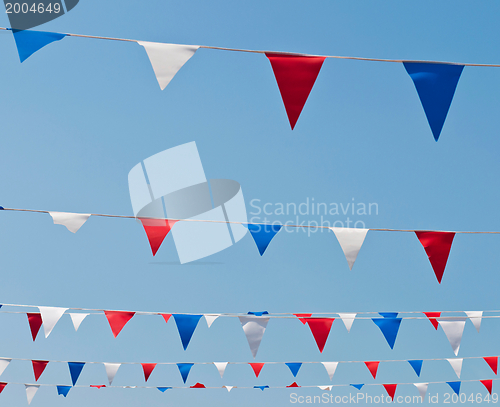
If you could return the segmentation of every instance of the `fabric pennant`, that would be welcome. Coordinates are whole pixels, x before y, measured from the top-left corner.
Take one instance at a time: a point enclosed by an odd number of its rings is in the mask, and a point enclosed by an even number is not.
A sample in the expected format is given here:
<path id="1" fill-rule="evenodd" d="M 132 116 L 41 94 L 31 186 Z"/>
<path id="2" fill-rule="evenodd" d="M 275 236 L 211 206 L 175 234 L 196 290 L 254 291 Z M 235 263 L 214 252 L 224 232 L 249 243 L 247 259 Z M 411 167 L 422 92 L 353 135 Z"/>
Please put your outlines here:
<path id="1" fill-rule="evenodd" d="M 460 394 L 460 389 L 461 383 L 460 381 L 457 381 L 453 382 L 447 382 L 448 385 L 452 388 L 454 392 L 458 395 Z"/>
<path id="2" fill-rule="evenodd" d="M 339 316 L 343 322 L 348 332 L 349 334 L 354 321 L 357 314 L 355 313 L 338 313 Z"/>
<path id="3" fill-rule="evenodd" d="M 263 385 L 265 386 L 254 386 L 254 388 L 259 389 L 263 391 L 265 391 L 263 390 L 270 387 L 267 385 Z"/>
<path id="4" fill-rule="evenodd" d="M 441 316 L 441 312 L 423 312 L 437 331 L 439 324 L 437 318 L 439 318 Z"/>
<path id="5" fill-rule="evenodd" d="M 349 385 L 359 390 L 361 390 L 364 385 L 365 384 L 351 384 Z"/>
<path id="6" fill-rule="evenodd" d="M 167 314 L 163 313 L 161 315 L 163 318 L 166 324 L 167 322 L 168 324 L 168 322 L 172 315 L 171 314 Z"/>
<path id="7" fill-rule="evenodd" d="M 42 319 L 40 314 L 38 313 L 27 313 L 28 320 L 33 340 L 34 342 L 36 338 L 42 324 Z"/>
<path id="8" fill-rule="evenodd" d="M 438 141 L 443 126 L 448 112 L 459 80 L 464 67 L 463 65 L 457 65 L 438 63 L 426 63 L 404 62 L 404 66 L 413 81 L 432 131 L 435 140 Z"/>
<path id="9" fill-rule="evenodd" d="M 208 328 L 210 328 L 213 323 L 221 314 L 204 314 L 205 319 L 207 323 Z"/>
<path id="10" fill-rule="evenodd" d="M 249 364 L 252 368 L 254 372 L 256 377 L 258 378 L 263 367 L 264 367 L 265 363 L 249 363 Z"/>
<path id="11" fill-rule="evenodd" d="M 107 386 L 105 385 L 90 385 L 91 388 L 95 388 L 99 389 L 104 388 Z"/>
<path id="12" fill-rule="evenodd" d="M 4 382 L 0 382 L 0 393 L 2 393 L 4 389 L 7 385 L 9 383 Z"/>
<path id="13" fill-rule="evenodd" d="M 424 248 L 434 271 L 437 279 L 440 284 L 441 282 L 447 262 L 449 254 L 455 234 L 454 232 L 415 231 L 417 237 Z"/>
<path id="14" fill-rule="evenodd" d="M 357 258 L 359 252 L 369 229 L 351 228 L 333 227 L 329 227 L 334 232 L 337 239 L 343 251 L 349 267 L 351 271 Z"/>
<path id="15" fill-rule="evenodd" d="M 54 224 L 61 225 L 65 226 L 70 232 L 75 233 L 82 227 L 91 215 L 91 214 L 68 213 L 64 212 L 48 212 L 53 219 Z"/>
<path id="16" fill-rule="evenodd" d="M 483 357 L 483 358 L 485 361 L 490 367 L 495 374 L 496 375 L 497 375 L 498 363 L 498 357 L 496 356 L 494 357 Z"/>
<path id="17" fill-rule="evenodd" d="M 465 311 L 465 313 L 470 320 L 472 322 L 478 333 L 480 332 L 480 330 L 482 319 L 483 312 L 481 311 Z"/>
<path id="18" fill-rule="evenodd" d="M 422 402 L 422 403 L 424 402 L 428 387 L 428 383 L 414 383 L 414 385 L 417 389 L 419 392 Z"/>
<path id="19" fill-rule="evenodd" d="M 331 391 L 333 386 L 329 385 L 331 386 L 317 386 L 320 390 L 327 391 Z"/>
<path id="20" fill-rule="evenodd" d="M 229 393 L 235 386 L 223 386 L 223 388 L 226 388 Z"/>
<path id="21" fill-rule="evenodd" d="M 25 388 L 27 397 L 28 404 L 30 404 L 35 395 L 38 390 L 40 386 L 41 385 L 31 385 L 25 384 Z"/>
<path id="22" fill-rule="evenodd" d="M 46 32 L 27 30 L 20 30 L 12 29 L 21 64 L 23 62 L 33 54 L 50 43 L 63 39 L 67 35 L 65 34 L 50 32 Z"/>
<path id="23" fill-rule="evenodd" d="M 364 362 L 366 366 L 370 372 L 374 379 L 376 379 L 376 376 L 378 371 L 379 363 L 381 362 L 377 361 L 373 361 L 371 362 Z"/>
<path id="24" fill-rule="evenodd" d="M 196 385 L 190 386 L 190 388 L 205 388 L 207 387 L 203 384 L 198 382 L 199 383 L 194 384 Z"/>
<path id="25" fill-rule="evenodd" d="M 287 365 L 291 372 L 294 377 L 296 377 L 302 365 L 302 363 L 284 363 Z"/>
<path id="26" fill-rule="evenodd" d="M 300 386 L 295 382 L 294 381 L 291 385 L 286 386 L 287 388 L 302 387 Z"/>
<path id="27" fill-rule="evenodd" d="M 298 313 L 296 314 L 292 314 L 295 315 L 302 323 L 303 325 L 307 324 L 307 318 L 311 317 L 312 315 L 313 314 Z"/>
<path id="28" fill-rule="evenodd" d="M 173 314 L 174 319 L 176 323 L 181 340 L 184 350 L 186 350 L 188 346 L 194 332 L 202 315 Z"/>
<path id="29" fill-rule="evenodd" d="M 165 238 L 168 234 L 177 221 L 176 220 L 156 219 L 151 219 L 139 218 L 143 226 L 149 241 L 153 255 L 155 256 Z"/>
<path id="30" fill-rule="evenodd" d="M 336 318 L 317 318 L 313 317 L 311 318 L 305 318 L 307 322 L 315 340 L 319 349 L 320 353 L 322 353 L 330 332 L 333 323 Z"/>
<path id="31" fill-rule="evenodd" d="M 388 394 L 391 398 L 392 402 L 394 400 L 394 396 L 397 388 L 397 384 L 383 384 L 383 386 L 386 390 Z"/>
<path id="32" fill-rule="evenodd" d="M 56 385 L 57 389 L 58 395 L 62 395 L 65 397 L 66 397 L 71 389 L 71 386 Z"/>
<path id="33" fill-rule="evenodd" d="M 420 376 L 423 360 L 408 360 L 409 364 L 411 365 L 418 377 Z"/>
<path id="34" fill-rule="evenodd" d="M 80 375 L 83 368 L 84 368 L 85 364 L 84 362 L 68 362 L 68 365 L 72 382 L 73 386 L 77 384 L 76 383 Z"/>
<path id="35" fill-rule="evenodd" d="M 47 338 L 59 320 L 68 308 L 50 307 L 45 307 L 39 306 L 40 313 L 43 323 L 44 330 L 46 339 Z"/>
<path id="36" fill-rule="evenodd" d="M 81 313 L 69 313 L 70 316 L 74 327 L 76 332 L 77 331 L 79 327 L 83 321 L 89 314 Z"/>
<path id="37" fill-rule="evenodd" d="M 8 359 L 0 358 L 0 375 L 3 374 L 3 373 L 7 367 L 10 363 L 12 359 Z"/>
<path id="38" fill-rule="evenodd" d="M 186 383 L 188 376 L 193 365 L 193 363 L 177 363 L 178 368 L 184 383 Z"/>
<path id="39" fill-rule="evenodd" d="M 222 379 L 226 368 L 228 364 L 228 362 L 213 362 L 213 363 L 217 369 L 221 377 Z"/>
<path id="40" fill-rule="evenodd" d="M 463 358 L 460 358 L 456 359 L 447 359 L 451 366 L 455 372 L 458 378 L 460 378 L 463 362 Z"/>
<path id="41" fill-rule="evenodd" d="M 39 378 L 44 371 L 49 361 L 36 360 L 32 360 L 32 363 L 35 381 L 38 381 Z"/>
<path id="42" fill-rule="evenodd" d="M 146 383 L 147 382 L 151 374 L 155 368 L 157 364 L 155 363 L 141 363 L 141 367 L 142 366 L 145 378 Z"/>
<path id="43" fill-rule="evenodd" d="M 120 363 L 103 363 L 104 365 L 109 384 L 111 386 L 116 374 L 118 370 L 121 365 Z"/>
<path id="44" fill-rule="evenodd" d="M 147 53 L 161 89 L 163 91 L 177 73 L 183 66 L 195 53 L 199 48 L 199 46 L 160 43 L 137 41 L 138 44 L 144 47 Z"/>
<path id="45" fill-rule="evenodd" d="M 251 351 L 254 358 L 256 357 L 258 350 L 270 318 L 262 316 L 240 316 L 239 319 L 248 342 Z"/>
<path id="46" fill-rule="evenodd" d="M 336 371 L 338 364 L 338 362 L 321 362 L 325 368 L 329 376 L 329 377 L 331 381 Z"/>
<path id="47" fill-rule="evenodd" d="M 489 380 L 480 380 L 481 383 L 485 386 L 491 396 L 492 392 L 492 381 L 491 379 Z"/>
<path id="48" fill-rule="evenodd" d="M 164 392 L 169 389 L 172 389 L 172 387 L 157 387 L 157 389 L 163 393 Z"/>
<path id="49" fill-rule="evenodd" d="M 135 314 L 135 312 L 125 311 L 104 311 L 105 314 L 108 321 L 113 334 L 115 339 L 124 327 Z"/>
<path id="50" fill-rule="evenodd" d="M 271 53 L 265 53 L 270 62 L 283 100 L 292 130 L 293 130 L 305 104 L 312 89 L 326 57 L 317 57 L 301 56 Z"/>
<path id="51" fill-rule="evenodd" d="M 258 248 L 260 255 L 262 256 L 266 250 L 269 245 L 271 241 L 275 236 L 281 229 L 283 225 L 273 225 L 251 224 L 246 225 L 252 236 Z"/>
<path id="52" fill-rule="evenodd" d="M 379 328 L 383 334 L 391 349 L 393 349 L 395 342 L 400 326 L 402 319 L 393 317 L 387 318 L 372 318 L 372 320 Z"/>
<path id="53" fill-rule="evenodd" d="M 459 350 L 462 337 L 465 325 L 466 318 L 461 318 L 447 319 L 443 318 L 438 320 L 438 321 L 446 335 L 455 354 L 458 355 Z"/>

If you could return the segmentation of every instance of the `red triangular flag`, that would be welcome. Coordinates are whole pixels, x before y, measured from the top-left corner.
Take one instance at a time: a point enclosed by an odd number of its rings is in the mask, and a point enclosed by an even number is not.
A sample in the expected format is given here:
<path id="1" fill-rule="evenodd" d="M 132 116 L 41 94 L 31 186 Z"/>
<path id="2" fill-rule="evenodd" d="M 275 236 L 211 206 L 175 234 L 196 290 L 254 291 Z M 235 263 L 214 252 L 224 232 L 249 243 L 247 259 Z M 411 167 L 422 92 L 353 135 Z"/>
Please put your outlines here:
<path id="1" fill-rule="evenodd" d="M 304 318 L 308 324 L 314 337 L 320 352 L 322 352 L 328 338 L 331 328 L 333 322 L 334 322 L 335 318 Z"/>
<path id="2" fill-rule="evenodd" d="M 155 363 L 141 363 L 144 373 L 146 383 L 147 382 L 152 372 L 153 371 L 157 364 Z"/>
<path id="3" fill-rule="evenodd" d="M 169 320 L 172 315 L 170 314 L 161 314 L 164 319 L 167 324 Z"/>
<path id="4" fill-rule="evenodd" d="M 300 386 L 295 382 L 294 381 L 291 385 L 286 386 L 287 388 L 298 387 L 302 387 Z"/>
<path id="5" fill-rule="evenodd" d="M 394 398 L 395 393 L 397 386 L 397 384 L 383 384 L 383 385 L 391 399 L 392 401 Z"/>
<path id="6" fill-rule="evenodd" d="M 498 359 L 498 357 L 482 357 L 491 368 L 495 374 L 496 375 L 497 375 Z"/>
<path id="7" fill-rule="evenodd" d="M 196 385 L 190 386 L 190 388 L 206 388 L 205 385 L 198 382 L 199 383 L 194 384 Z"/>
<path id="8" fill-rule="evenodd" d="M 139 218 L 146 232 L 152 251 L 154 257 L 163 241 L 177 221 L 178 220 L 154 219 L 149 219 Z"/>
<path id="9" fill-rule="evenodd" d="M 32 360 L 33 369 L 34 373 L 35 381 L 37 381 L 45 369 L 49 361 L 36 360 Z"/>
<path id="10" fill-rule="evenodd" d="M 491 379 L 489 380 L 480 380 L 481 383 L 486 387 L 489 392 L 490 396 L 492 392 L 492 381 Z"/>
<path id="11" fill-rule="evenodd" d="M 257 378 L 258 378 L 259 375 L 265 363 L 249 363 L 251 366 Z"/>
<path id="12" fill-rule="evenodd" d="M 436 318 L 438 318 L 441 316 L 441 312 L 424 312 L 424 313 L 428 318 L 429 320 L 436 330 L 438 329 L 439 324 Z"/>
<path id="13" fill-rule="evenodd" d="M 310 93 L 323 64 L 325 57 L 316 57 L 276 54 L 273 53 L 265 53 L 270 61 L 287 113 L 292 130 L 293 130 Z"/>
<path id="14" fill-rule="evenodd" d="M 115 339 L 121 331 L 125 325 L 135 314 L 135 312 L 121 311 L 104 311 L 110 325 L 113 334 Z"/>
<path id="15" fill-rule="evenodd" d="M 4 382 L 0 382 L 0 393 L 4 390 L 5 386 L 9 383 Z"/>
<path id="16" fill-rule="evenodd" d="M 42 324 L 42 320 L 41 315 L 40 313 L 27 313 L 27 315 L 33 340 L 34 342 L 36 338 Z"/>
<path id="17" fill-rule="evenodd" d="M 417 237 L 424 248 L 428 256 L 438 281 L 440 284 L 445 269 L 449 254 L 455 234 L 454 232 L 435 232 L 415 231 Z"/>
<path id="18" fill-rule="evenodd" d="M 376 361 L 374 362 L 364 362 L 367 367 L 372 375 L 375 380 L 376 378 L 376 377 L 380 361 Z"/>
<path id="19" fill-rule="evenodd" d="M 105 385 L 90 385 L 90 387 L 95 388 L 101 389 L 102 388 L 107 386 Z"/>
<path id="20" fill-rule="evenodd" d="M 313 315 L 311 314 L 297 313 L 299 314 L 292 314 L 294 315 L 305 325 L 307 322 L 306 318 L 310 317 Z"/>

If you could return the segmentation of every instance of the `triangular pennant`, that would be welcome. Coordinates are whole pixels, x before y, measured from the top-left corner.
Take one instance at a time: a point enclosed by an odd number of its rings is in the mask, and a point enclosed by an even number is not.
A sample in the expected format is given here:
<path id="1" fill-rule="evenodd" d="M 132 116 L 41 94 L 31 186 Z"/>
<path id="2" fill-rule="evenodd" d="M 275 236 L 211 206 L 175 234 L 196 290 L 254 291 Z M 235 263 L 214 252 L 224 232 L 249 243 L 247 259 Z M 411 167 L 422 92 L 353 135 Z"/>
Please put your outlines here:
<path id="1" fill-rule="evenodd" d="M 178 368 L 184 383 L 186 383 L 187 378 L 193 365 L 193 363 L 177 363 Z"/>
<path id="2" fill-rule="evenodd" d="M 2 382 L 0 382 L 0 392 L 1 394 L 8 383 Z"/>
<path id="3" fill-rule="evenodd" d="M 359 390 L 361 390 L 364 385 L 365 384 L 351 384 L 349 385 Z"/>
<path id="4" fill-rule="evenodd" d="M 25 384 L 25 388 L 27 397 L 28 404 L 30 404 L 33 398 L 38 390 L 40 386 L 38 385 L 31 385 Z"/>
<path id="5" fill-rule="evenodd" d="M 305 318 L 310 328 L 319 349 L 321 353 L 322 353 L 330 332 L 333 323 L 336 318 Z"/>
<path id="6" fill-rule="evenodd" d="M 296 377 L 302 365 L 302 363 L 285 363 L 289 368 L 294 377 Z"/>
<path id="7" fill-rule="evenodd" d="M 226 368 L 228 364 L 228 362 L 213 362 L 217 369 L 221 377 L 222 379 Z"/>
<path id="8" fill-rule="evenodd" d="M 40 314 L 38 313 L 27 313 L 28 320 L 33 340 L 34 342 L 36 338 L 42 324 L 42 319 Z"/>
<path id="9" fill-rule="evenodd" d="M 188 346 L 192 336 L 202 315 L 193 315 L 177 314 L 173 314 L 174 319 L 176 323 L 181 340 L 184 350 L 186 350 Z"/>
<path id="10" fill-rule="evenodd" d="M 329 385 L 331 386 L 317 386 L 320 390 L 327 391 L 331 391 L 331 390 L 333 386 Z"/>
<path id="11" fill-rule="evenodd" d="M 428 387 L 428 383 L 414 383 L 414 385 L 417 389 L 419 392 L 422 402 L 422 403 L 424 402 Z"/>
<path id="12" fill-rule="evenodd" d="M 143 370 L 145 378 L 146 383 L 147 382 L 151 374 L 155 368 L 157 364 L 155 363 L 141 363 Z"/>
<path id="13" fill-rule="evenodd" d="M 152 250 L 153 256 L 155 256 L 163 241 L 177 221 L 176 220 L 156 219 L 151 219 L 139 218 L 143 226 L 146 233 Z"/>
<path id="14" fill-rule="evenodd" d="M 380 315 L 384 318 L 397 318 L 398 314 L 397 312 L 379 312 Z"/>
<path id="15" fill-rule="evenodd" d="M 411 365 L 418 377 L 420 376 L 423 360 L 408 360 L 409 364 Z"/>
<path id="16" fill-rule="evenodd" d="M 263 368 L 265 363 L 249 363 L 249 364 L 252 368 L 254 372 L 256 377 L 258 378 L 262 369 Z"/>
<path id="17" fill-rule="evenodd" d="M 391 398 L 392 402 L 394 400 L 394 396 L 397 388 L 397 384 L 383 384 L 383 386 L 386 390 L 388 394 Z"/>
<path id="18" fill-rule="evenodd" d="M 83 321 L 89 314 L 81 313 L 69 313 L 70 316 L 76 332 L 77 331 L 79 327 Z"/>
<path id="19" fill-rule="evenodd" d="M 273 225 L 251 224 L 246 225 L 250 232 L 258 248 L 260 255 L 262 256 L 266 250 L 274 236 L 282 229 L 282 225 Z"/>
<path id="20" fill-rule="evenodd" d="M 113 334 L 115 338 L 116 338 L 123 328 L 128 322 L 135 314 L 135 312 L 123 311 L 104 311 L 105 314 L 108 321 Z"/>
<path id="21" fill-rule="evenodd" d="M 355 313 L 338 313 L 339 316 L 343 322 L 349 334 L 355 318 L 357 314 Z"/>
<path id="22" fill-rule="evenodd" d="M 167 322 L 168 324 L 169 319 L 171 318 L 172 314 L 168 314 L 162 313 L 161 315 L 163 318 L 166 324 Z"/>
<path id="23" fill-rule="evenodd" d="M 437 331 L 439 324 L 436 318 L 438 318 L 441 316 L 441 312 L 424 312 L 424 313 Z"/>
<path id="24" fill-rule="evenodd" d="M 58 321 L 62 316 L 68 308 L 50 307 L 45 307 L 39 306 L 40 313 L 43 323 L 44 330 L 46 339 L 47 338 Z"/>
<path id="25" fill-rule="evenodd" d="M 205 319 L 207 323 L 208 328 L 210 328 L 213 323 L 220 315 L 221 314 L 204 314 Z"/>
<path id="26" fill-rule="evenodd" d="M 58 395 L 63 395 L 65 398 L 69 392 L 71 388 L 71 386 L 56 385 L 57 389 Z"/>
<path id="27" fill-rule="evenodd" d="M 190 386 L 190 388 L 206 388 L 206 386 L 205 385 L 198 382 L 199 383 L 194 384 L 196 385 Z"/>
<path id="28" fill-rule="evenodd" d="M 330 380 L 332 380 L 338 365 L 338 362 L 321 362 L 324 366 L 329 376 Z"/>
<path id="29" fill-rule="evenodd" d="M 246 314 L 251 315 L 252 315 L 260 317 L 264 315 L 268 315 L 270 313 L 267 311 L 260 311 L 256 312 L 249 312 Z"/>
<path id="30" fill-rule="evenodd" d="M 263 391 L 265 391 L 263 390 L 270 387 L 268 385 L 264 385 L 262 386 L 254 386 L 254 388 L 259 389 Z"/>
<path id="31" fill-rule="evenodd" d="M 449 320 L 443 319 L 439 319 L 438 321 L 446 335 L 455 354 L 458 355 L 459 350 L 465 324 L 465 318 L 457 318 Z"/>
<path id="32" fill-rule="evenodd" d="M 398 332 L 402 319 L 393 317 L 386 317 L 382 319 L 378 318 L 372 318 L 373 322 L 379 327 L 388 343 L 391 349 L 393 349 Z"/>
<path id="33" fill-rule="evenodd" d="M 458 378 L 460 378 L 463 362 L 463 358 L 460 358 L 456 359 L 447 359 L 451 366 L 455 372 Z"/>
<path id="34" fill-rule="evenodd" d="M 369 229 L 351 228 L 332 227 L 328 229 L 330 229 L 334 232 L 347 260 L 350 271 L 352 269 L 362 245 L 365 239 L 367 233 Z"/>
<path id="35" fill-rule="evenodd" d="M 45 369 L 49 361 L 36 360 L 32 360 L 33 371 L 34 373 L 35 381 L 37 381 Z"/>
<path id="36" fill-rule="evenodd" d="M 316 57 L 289 55 L 270 53 L 266 53 L 272 67 L 287 113 L 292 130 L 293 130 L 321 69 L 325 57 Z"/>
<path id="37" fill-rule="evenodd" d="M 225 387 L 228 391 L 229 393 L 231 390 L 232 389 L 236 386 L 223 386 L 224 389 Z"/>
<path id="38" fill-rule="evenodd" d="M 172 389 L 172 387 L 157 387 L 158 390 L 162 392 L 164 392 L 169 389 Z"/>
<path id="39" fill-rule="evenodd" d="M 496 375 L 497 375 L 498 361 L 498 357 L 496 356 L 494 357 L 483 357 L 483 358 L 485 361 L 490 367 L 495 374 Z"/>
<path id="40" fill-rule="evenodd" d="M 313 315 L 311 314 L 302 313 L 298 313 L 296 314 L 292 314 L 295 315 L 302 323 L 303 325 L 307 324 L 307 318 L 311 317 Z"/>
<path id="41" fill-rule="evenodd" d="M 10 364 L 11 360 L 12 359 L 6 359 L 0 358 L 0 375 L 3 374 L 3 373 L 9 364 Z"/>
<path id="42" fill-rule="evenodd" d="M 492 392 L 492 381 L 491 379 L 489 380 L 480 380 L 481 383 L 485 386 L 491 396 Z"/>
<path id="43" fill-rule="evenodd" d="M 457 382 L 447 382 L 447 383 L 453 390 L 458 396 L 460 392 L 461 381 L 455 381 Z"/>
<path id="44" fill-rule="evenodd" d="M 379 363 L 381 362 L 377 361 L 373 361 L 371 362 L 364 362 L 368 369 L 372 375 L 375 380 L 378 371 Z"/>
<path id="45" fill-rule="evenodd" d="M 95 388 L 99 389 L 104 388 L 107 386 L 105 385 L 90 385 L 91 388 Z"/>
<path id="46" fill-rule="evenodd" d="M 138 44 L 144 47 L 147 53 L 161 89 L 163 91 L 176 74 L 182 67 L 194 54 L 200 46 L 159 43 L 138 41 Z"/>
<path id="47" fill-rule="evenodd" d="M 84 362 L 68 362 L 68 365 L 72 382 L 73 386 L 77 384 L 76 383 L 80 375 L 83 368 L 84 368 L 85 364 Z"/>
<path id="48" fill-rule="evenodd" d="M 121 365 L 120 363 L 103 363 L 105 368 L 109 384 L 111 386 L 116 374 L 118 370 Z"/>
<path id="49" fill-rule="evenodd" d="M 438 140 L 443 126 L 464 66 L 438 63 L 426 63 L 404 62 L 404 66 L 414 83 L 436 142 Z"/>
<path id="50" fill-rule="evenodd" d="M 472 322 L 478 333 L 480 332 L 480 328 L 482 319 L 483 312 L 481 311 L 465 311 L 465 313 L 470 320 Z"/>
<path id="51" fill-rule="evenodd" d="M 287 388 L 300 387 L 296 382 L 294 382 L 290 385 L 286 386 Z"/>
<path id="52" fill-rule="evenodd" d="M 242 327 L 247 339 L 250 349 L 254 358 L 255 358 L 257 353 L 264 334 L 270 317 L 246 316 L 240 316 L 239 319 L 241 323 Z"/>
<path id="53" fill-rule="evenodd" d="M 31 56 L 33 54 L 50 43 L 63 39 L 67 34 L 26 30 L 18 30 L 14 29 L 12 30 L 21 63 Z"/>
<path id="54" fill-rule="evenodd" d="M 62 212 L 48 212 L 53 219 L 54 224 L 62 225 L 66 227 L 70 232 L 75 233 L 82 227 L 91 215 L 91 214 L 70 213 Z"/>
<path id="55" fill-rule="evenodd" d="M 415 231 L 417 237 L 424 248 L 429 259 L 438 281 L 440 284 L 442 279 L 452 244 L 455 234 L 454 232 L 441 232 Z"/>

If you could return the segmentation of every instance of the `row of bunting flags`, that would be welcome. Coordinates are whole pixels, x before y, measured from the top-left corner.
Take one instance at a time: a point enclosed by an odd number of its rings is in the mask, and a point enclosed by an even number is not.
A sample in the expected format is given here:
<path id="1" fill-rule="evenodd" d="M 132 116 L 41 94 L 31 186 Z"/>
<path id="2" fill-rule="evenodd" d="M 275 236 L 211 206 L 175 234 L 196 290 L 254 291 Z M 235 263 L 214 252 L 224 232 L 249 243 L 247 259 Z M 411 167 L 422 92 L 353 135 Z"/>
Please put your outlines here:
<path id="1" fill-rule="evenodd" d="M 464 67 L 472 64 L 464 64 L 437 62 L 413 61 L 402 61 L 394 60 L 388 62 L 398 62 L 402 64 L 413 81 L 435 140 L 438 140 L 451 104 L 457 85 Z M 252 51 L 265 54 L 271 64 L 292 130 L 295 126 L 326 58 L 336 58 L 332 56 L 317 56 L 280 52 L 274 52 Z M 199 48 L 214 49 L 224 49 L 219 47 L 214 47 L 160 43 L 131 40 L 125 40 L 141 45 L 146 51 L 161 89 L 165 89 L 170 82 L 181 68 L 195 53 Z M 68 36 L 114 40 L 119 39 L 68 34 L 25 30 L 12 30 L 21 63 L 45 46 Z M 241 51 L 248 52 L 248 50 L 231 49 L 231 51 Z"/>

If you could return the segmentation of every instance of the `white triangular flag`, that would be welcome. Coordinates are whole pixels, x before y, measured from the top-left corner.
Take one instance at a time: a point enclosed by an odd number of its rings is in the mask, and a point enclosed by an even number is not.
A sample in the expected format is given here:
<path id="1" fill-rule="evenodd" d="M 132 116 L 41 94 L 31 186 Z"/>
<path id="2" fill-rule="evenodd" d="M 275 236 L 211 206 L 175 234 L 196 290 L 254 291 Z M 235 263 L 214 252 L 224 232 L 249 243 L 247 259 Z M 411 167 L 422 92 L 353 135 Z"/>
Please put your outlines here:
<path id="1" fill-rule="evenodd" d="M 352 325 L 357 314 L 355 313 L 339 313 L 338 315 L 342 320 L 348 332 L 349 333 L 351 329 Z"/>
<path id="2" fill-rule="evenodd" d="M 198 50 L 199 46 L 173 44 L 159 43 L 138 41 L 138 44 L 144 47 L 147 53 L 161 89 L 163 91 L 176 74 L 182 67 L 194 54 Z"/>
<path id="3" fill-rule="evenodd" d="M 326 391 L 331 391 L 332 387 L 331 385 L 329 386 L 316 386 L 320 389 Z"/>
<path id="4" fill-rule="evenodd" d="M 350 270 L 352 270 L 352 268 L 369 229 L 351 228 L 331 227 L 330 229 L 334 232 L 343 251 L 349 266 Z"/>
<path id="5" fill-rule="evenodd" d="M 75 330 L 76 331 L 78 331 L 78 329 L 83 320 L 90 314 L 82 313 L 71 313 L 69 314 L 72 320 Z"/>
<path id="6" fill-rule="evenodd" d="M 55 326 L 58 321 L 62 316 L 68 308 L 51 307 L 47 307 L 39 306 L 39 307 L 44 329 L 46 339 L 47 338 Z"/>
<path id="7" fill-rule="evenodd" d="M 222 386 L 228 390 L 228 392 L 230 392 L 232 388 L 236 387 L 234 386 Z"/>
<path id="8" fill-rule="evenodd" d="M 463 362 L 463 358 L 458 358 L 460 359 L 447 359 L 451 366 L 454 370 L 457 375 L 458 378 L 460 378 L 461 371 Z"/>
<path id="9" fill-rule="evenodd" d="M 38 385 L 31 385 L 25 384 L 26 393 L 27 397 L 28 404 L 30 404 L 32 400 L 40 386 Z"/>
<path id="10" fill-rule="evenodd" d="M 228 364 L 228 362 L 213 362 L 213 363 L 216 367 L 217 368 L 219 373 L 221 377 L 222 378 L 224 374 L 226 368 Z"/>
<path id="11" fill-rule="evenodd" d="M 13 359 L 6 359 L 2 358 L 1 360 L 0 358 L 0 375 L 2 374 L 7 367 L 11 361 Z"/>
<path id="12" fill-rule="evenodd" d="M 204 314 L 204 316 L 206 320 L 208 328 L 210 328 L 212 324 L 221 314 Z"/>
<path id="13" fill-rule="evenodd" d="M 54 224 L 59 224 L 64 226 L 73 233 L 76 233 L 83 225 L 87 221 L 91 214 L 70 213 L 62 212 L 49 212 L 49 213 L 53 219 Z"/>
<path id="14" fill-rule="evenodd" d="M 238 318 L 241 323 L 252 353 L 253 357 L 255 358 L 262 339 L 268 322 L 270 318 L 261 316 L 243 316 Z"/>
<path id="15" fill-rule="evenodd" d="M 483 311 L 465 311 L 466 314 L 470 320 L 473 324 L 479 334 L 482 319 Z"/>
<path id="16" fill-rule="evenodd" d="M 338 365 L 338 362 L 321 362 L 324 366 L 330 378 L 331 381 L 335 373 L 336 369 Z"/>
<path id="17" fill-rule="evenodd" d="M 459 350 L 465 324 L 466 318 L 438 318 L 438 322 L 443 329 L 446 335 L 455 354 L 458 355 Z"/>
<path id="18" fill-rule="evenodd" d="M 103 363 L 105 367 L 106 372 L 109 383 L 109 385 L 111 385 L 118 370 L 121 365 L 120 363 Z"/>
<path id="19" fill-rule="evenodd" d="M 422 401 L 423 404 L 425 397 L 428 387 L 428 383 L 414 383 L 415 386 L 418 390 L 420 394 Z"/>

